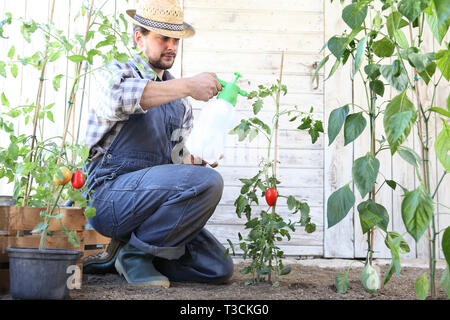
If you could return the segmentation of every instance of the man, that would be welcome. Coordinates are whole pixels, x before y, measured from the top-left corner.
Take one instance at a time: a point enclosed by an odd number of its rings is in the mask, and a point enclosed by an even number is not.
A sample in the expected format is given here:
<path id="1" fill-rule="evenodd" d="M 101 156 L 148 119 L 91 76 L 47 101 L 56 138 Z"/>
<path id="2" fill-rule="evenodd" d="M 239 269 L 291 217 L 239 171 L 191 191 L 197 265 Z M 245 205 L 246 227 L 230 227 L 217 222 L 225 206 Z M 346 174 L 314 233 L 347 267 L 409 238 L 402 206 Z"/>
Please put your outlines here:
<path id="1" fill-rule="evenodd" d="M 222 88 L 214 73 L 204 73 L 188 78 L 175 79 L 167 70 L 172 67 L 178 51 L 179 39 L 193 36 L 195 32 L 191 26 L 183 21 L 183 13 L 176 0 L 141 0 L 138 10 L 127 10 L 127 16 L 135 26 L 135 42 L 142 53 L 126 63 L 112 62 L 97 80 L 100 87 L 97 93 L 99 104 L 91 108 L 85 141 L 90 147 L 91 152 L 88 166 L 90 181 L 89 188 L 96 190 L 92 195 L 92 206 L 96 207 L 97 215 L 88 221 L 98 232 L 115 240 L 115 244 L 102 261 L 114 261 L 115 269 L 130 283 L 169 286 L 171 281 L 190 281 L 212 283 L 224 283 L 232 276 L 233 264 L 230 257 L 225 258 L 225 248 L 204 227 L 220 200 L 223 189 L 223 179 L 217 171 L 205 165 L 205 161 L 196 161 L 183 149 L 182 153 L 174 152 L 174 147 L 183 140 L 180 130 L 189 131 L 192 126 L 192 108 L 185 98 L 189 96 L 198 100 L 207 101 L 216 95 Z"/>

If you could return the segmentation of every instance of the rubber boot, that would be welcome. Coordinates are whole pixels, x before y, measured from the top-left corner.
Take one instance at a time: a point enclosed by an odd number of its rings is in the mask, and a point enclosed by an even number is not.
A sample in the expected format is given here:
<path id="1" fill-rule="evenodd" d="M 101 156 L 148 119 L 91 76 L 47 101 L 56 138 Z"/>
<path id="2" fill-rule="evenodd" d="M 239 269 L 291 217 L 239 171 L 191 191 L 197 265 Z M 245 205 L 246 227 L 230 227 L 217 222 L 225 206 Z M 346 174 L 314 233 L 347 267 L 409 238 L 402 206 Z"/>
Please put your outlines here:
<path id="1" fill-rule="evenodd" d="M 125 243 L 117 239 L 111 239 L 110 243 L 105 251 L 87 256 L 81 261 L 83 265 L 83 273 L 88 274 L 97 274 L 116 273 L 115 265 L 115 261 L 120 250 L 125 244 Z"/>
<path id="2" fill-rule="evenodd" d="M 135 284 L 160 286 L 168 288 L 170 285 L 169 279 L 156 270 L 152 263 L 153 257 L 139 250 L 130 244 L 127 244 L 121 248 L 115 262 L 115 267 L 118 273 L 124 277 L 128 283 Z"/>

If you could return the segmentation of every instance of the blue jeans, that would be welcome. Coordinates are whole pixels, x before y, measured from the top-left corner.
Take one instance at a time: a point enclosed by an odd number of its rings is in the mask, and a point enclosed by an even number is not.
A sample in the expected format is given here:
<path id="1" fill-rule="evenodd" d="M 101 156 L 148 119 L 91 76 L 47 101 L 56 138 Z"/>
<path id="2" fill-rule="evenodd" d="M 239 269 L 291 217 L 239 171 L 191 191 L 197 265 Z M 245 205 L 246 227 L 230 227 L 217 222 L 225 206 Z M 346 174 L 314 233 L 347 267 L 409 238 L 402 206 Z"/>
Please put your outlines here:
<path id="1" fill-rule="evenodd" d="M 92 197 L 92 206 L 96 207 L 97 215 L 89 220 L 93 228 L 103 235 L 126 242 L 155 257 L 154 261 L 155 267 L 172 281 L 190 281 L 220 283 L 230 278 L 233 272 L 233 263 L 230 257 L 224 258 L 225 249 L 204 227 L 221 199 L 223 188 L 223 180 L 220 174 L 213 169 L 199 166 L 178 164 L 164 164 L 126 173 L 120 175 L 120 166 L 109 172 L 96 187 Z M 101 172 L 101 165 L 92 171 L 95 182 L 96 171 Z"/>

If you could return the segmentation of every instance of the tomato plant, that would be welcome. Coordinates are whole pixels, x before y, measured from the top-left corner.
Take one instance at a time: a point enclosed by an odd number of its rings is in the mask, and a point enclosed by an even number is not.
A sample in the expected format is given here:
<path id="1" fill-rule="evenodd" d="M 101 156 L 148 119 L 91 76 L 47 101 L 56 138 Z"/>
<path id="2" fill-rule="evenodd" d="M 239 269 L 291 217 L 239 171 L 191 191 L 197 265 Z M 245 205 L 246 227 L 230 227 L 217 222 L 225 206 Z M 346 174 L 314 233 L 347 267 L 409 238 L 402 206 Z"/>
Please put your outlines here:
<path id="1" fill-rule="evenodd" d="M 366 105 L 346 104 L 333 110 L 328 118 L 328 138 L 331 145 L 343 127 L 344 145 L 349 144 L 359 138 L 367 126 L 370 131 L 367 153 L 352 162 L 352 181 L 333 192 L 327 200 L 327 215 L 328 229 L 343 220 L 355 203 L 355 196 L 349 185 L 353 182 L 363 199 L 357 206 L 362 230 L 367 236 L 367 259 L 362 278 L 368 291 L 376 291 L 376 270 L 372 268 L 374 230 L 384 234 L 386 246 L 390 249 L 392 260 L 384 278 L 383 285 L 387 283 L 394 273 L 398 275 L 401 269 L 400 255 L 410 250 L 401 234 L 388 230 L 389 215 L 385 207 L 376 201 L 376 195 L 382 187 L 403 188 L 401 208 L 402 219 L 407 231 L 417 243 L 428 229 L 430 245 L 430 271 L 431 297 L 435 298 L 436 243 L 440 232 L 436 226 L 435 197 L 442 181 L 450 169 L 450 159 L 448 155 L 450 148 L 450 97 L 447 98 L 447 106 L 436 106 L 436 92 L 441 81 L 450 80 L 450 49 L 448 43 L 441 45 L 450 25 L 450 14 L 447 1 L 433 0 L 403 0 L 399 1 L 385 0 L 364 0 L 352 1 L 347 4 L 342 0 L 342 20 L 352 31 L 332 36 L 324 47 L 330 51 L 317 66 L 313 80 L 321 68 L 334 56 L 335 60 L 327 79 L 338 69 L 349 61 L 353 63 L 352 76 L 361 78 L 365 88 Z M 409 164 L 415 167 L 418 180 L 412 191 L 395 181 L 380 177 L 380 162 L 376 156 L 387 151 L 392 155 L 396 153 Z M 444 171 L 433 191 L 430 183 L 431 129 L 429 124 L 433 116 L 440 116 L 443 126 L 434 143 L 434 151 Z M 442 237 L 442 246 L 447 265 L 441 283 L 450 297 L 449 269 L 450 261 L 450 237 Z M 402 145 L 410 134 L 417 125 L 420 153 Z M 441 47 L 436 46 L 436 52 L 429 52 L 424 47 L 424 30 L 432 34 Z M 416 281 L 417 297 L 423 299 L 429 294 L 423 285 L 426 274 Z M 390 86 L 395 95 L 387 104 L 378 102 Z M 382 139 L 376 139 L 376 119 L 383 115 Z M 423 99 L 422 88 L 430 85 L 433 89 L 429 99 Z M 448 225 L 444 231 L 450 233 Z"/>
<path id="2" fill-rule="evenodd" d="M 276 243 L 284 238 L 291 240 L 290 231 L 294 232 L 298 226 L 303 227 L 308 234 L 315 231 L 316 225 L 311 221 L 309 203 L 297 199 L 293 196 L 280 193 L 278 187 L 282 181 L 277 180 L 276 169 L 279 162 L 276 153 L 273 157 L 271 153 L 273 142 L 275 151 L 277 150 L 278 120 L 280 116 L 290 116 L 290 122 L 299 121 L 298 130 L 307 130 L 314 144 L 317 140 L 320 132 L 323 132 L 321 120 L 313 120 L 312 107 L 309 113 L 300 110 L 297 106 L 284 110 L 280 110 L 279 97 L 281 93 L 287 94 L 287 87 L 281 83 L 281 76 L 275 85 L 268 87 L 260 85 L 257 90 L 250 92 L 248 99 L 252 100 L 253 112 L 255 116 L 248 119 L 244 119 L 229 133 L 238 135 L 239 141 L 247 139 L 251 143 L 256 136 L 261 135 L 267 140 L 267 157 L 263 158 L 259 164 L 260 169 L 254 177 L 238 179 L 243 183 L 239 197 L 235 200 L 236 214 L 240 219 L 244 213 L 247 220 L 245 228 L 250 229 L 246 238 L 238 233 L 239 246 L 243 253 L 243 259 L 252 258 L 251 264 L 240 271 L 244 274 L 251 274 L 252 278 L 245 283 L 249 284 L 269 280 L 275 287 L 279 285 L 279 277 L 289 273 L 291 269 L 283 265 L 282 258 L 284 253 Z M 276 102 L 276 111 L 273 117 L 273 122 L 269 125 L 256 116 L 264 106 L 265 98 L 274 98 Z M 278 212 L 277 208 L 280 198 L 284 198 L 292 216 L 300 211 L 300 218 L 296 221 L 285 221 Z M 260 211 L 259 215 L 252 214 L 252 207 L 260 204 L 260 198 L 266 199 L 268 208 Z M 234 244 L 228 238 L 231 250 L 235 255 Z M 272 282 L 272 274 L 276 276 Z"/>
<path id="3" fill-rule="evenodd" d="M 17 205 L 43 208 L 41 215 L 42 220 L 32 232 L 41 235 L 40 249 L 44 249 L 48 226 L 51 219 L 61 219 L 61 215 L 55 214 L 55 209 L 71 199 L 79 207 L 85 208 L 84 215 L 89 218 L 95 216 L 96 210 L 90 206 L 90 193 L 84 181 L 84 175 L 78 171 L 88 159 L 89 151 L 78 139 L 78 133 L 70 123 L 76 121 L 70 117 L 75 114 L 77 92 L 88 75 L 113 60 L 125 62 L 135 54 L 129 49 L 130 39 L 127 31 L 128 23 L 123 15 L 107 15 L 102 11 L 102 7 L 95 7 L 93 2 L 83 1 L 75 19 L 86 16 L 87 26 L 80 27 L 84 34 L 73 33 L 70 37 L 53 22 L 53 10 L 57 1 L 52 0 L 49 20 L 42 23 L 31 18 L 14 17 L 7 11 L 0 20 L 0 39 L 9 37 L 10 25 L 15 25 L 20 32 L 24 42 L 35 44 L 36 51 L 30 54 L 19 52 L 12 44 L 5 56 L 0 56 L 0 76 L 7 79 L 8 86 L 3 87 L 0 91 L 2 109 L 0 115 L 0 129 L 9 136 L 10 144 L 7 148 L 0 147 L 0 178 L 5 178 L 10 183 L 14 183 L 13 196 Z M 43 92 L 58 92 L 65 79 L 68 84 L 65 104 L 57 107 L 64 112 L 64 121 L 60 121 L 64 128 L 63 132 L 55 137 L 48 138 L 44 132 L 47 122 L 55 122 L 52 109 L 57 103 L 43 98 Z M 13 85 L 22 69 L 24 74 L 30 69 L 36 69 L 41 76 L 37 77 L 38 89 L 35 97 L 24 96 L 17 98 L 18 103 L 12 103 L 7 89 L 9 85 Z M 72 245 L 79 246 L 75 231 L 63 229 Z M 58 68 L 57 63 L 63 59 L 64 68 Z M 68 135 L 73 138 L 72 143 L 67 142 Z M 123 53 L 119 47 L 126 48 Z M 33 130 L 28 130 L 31 123 Z M 74 129 L 69 133 L 69 126 Z M 74 73 L 66 71 L 74 69 Z M 18 133 L 17 127 L 23 132 Z M 15 123 L 21 124 L 15 128 Z M 65 69 L 70 65 L 74 67 Z"/>

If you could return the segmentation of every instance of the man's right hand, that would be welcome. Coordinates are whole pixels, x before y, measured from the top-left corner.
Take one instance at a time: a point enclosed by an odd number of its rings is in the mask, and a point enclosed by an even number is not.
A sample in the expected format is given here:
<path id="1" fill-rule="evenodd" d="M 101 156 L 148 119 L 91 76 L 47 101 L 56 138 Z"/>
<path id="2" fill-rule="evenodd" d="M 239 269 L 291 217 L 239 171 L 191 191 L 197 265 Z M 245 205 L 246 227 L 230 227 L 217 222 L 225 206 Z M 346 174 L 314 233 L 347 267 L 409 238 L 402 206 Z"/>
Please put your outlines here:
<path id="1" fill-rule="evenodd" d="M 190 96 L 194 99 L 202 101 L 207 101 L 215 96 L 222 90 L 222 86 L 218 80 L 216 74 L 214 73 L 205 72 L 189 78 L 189 86 Z"/>

